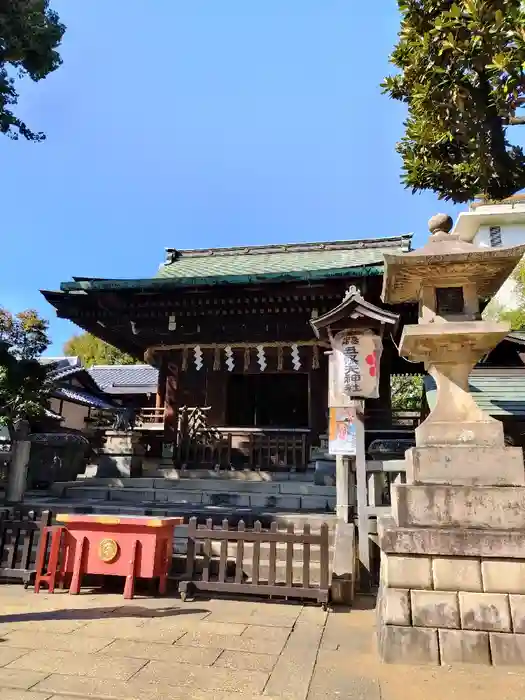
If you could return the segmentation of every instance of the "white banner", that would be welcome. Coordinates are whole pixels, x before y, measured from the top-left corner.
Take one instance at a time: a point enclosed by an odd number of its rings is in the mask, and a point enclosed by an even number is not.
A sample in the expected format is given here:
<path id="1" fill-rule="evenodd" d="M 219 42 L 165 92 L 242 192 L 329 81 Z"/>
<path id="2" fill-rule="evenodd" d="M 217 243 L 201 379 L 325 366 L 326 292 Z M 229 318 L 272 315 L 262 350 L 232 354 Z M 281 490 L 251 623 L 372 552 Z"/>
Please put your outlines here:
<path id="1" fill-rule="evenodd" d="M 343 407 L 349 405 L 351 397 L 370 398 L 379 398 L 379 373 L 382 350 L 382 342 L 380 337 L 372 334 L 354 333 L 345 331 L 336 335 L 333 341 L 333 351 L 330 357 L 329 368 L 329 407 Z"/>

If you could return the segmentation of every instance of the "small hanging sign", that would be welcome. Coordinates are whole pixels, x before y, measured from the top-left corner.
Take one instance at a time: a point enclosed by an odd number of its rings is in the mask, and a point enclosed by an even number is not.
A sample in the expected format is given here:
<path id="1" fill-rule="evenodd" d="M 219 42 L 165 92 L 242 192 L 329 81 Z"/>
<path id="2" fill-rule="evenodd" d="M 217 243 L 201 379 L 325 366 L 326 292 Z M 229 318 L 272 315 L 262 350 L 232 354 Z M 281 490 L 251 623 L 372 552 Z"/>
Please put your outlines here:
<path id="1" fill-rule="evenodd" d="M 356 411 L 354 407 L 331 407 L 329 410 L 329 455 L 337 455 L 352 456 L 356 455 Z"/>
<path id="2" fill-rule="evenodd" d="M 368 398 L 379 398 L 379 369 L 382 350 L 382 342 L 380 337 L 374 334 L 354 333 L 345 331 L 336 335 L 332 340 L 333 351 L 330 356 L 329 363 L 329 406 L 347 406 L 351 397 Z"/>

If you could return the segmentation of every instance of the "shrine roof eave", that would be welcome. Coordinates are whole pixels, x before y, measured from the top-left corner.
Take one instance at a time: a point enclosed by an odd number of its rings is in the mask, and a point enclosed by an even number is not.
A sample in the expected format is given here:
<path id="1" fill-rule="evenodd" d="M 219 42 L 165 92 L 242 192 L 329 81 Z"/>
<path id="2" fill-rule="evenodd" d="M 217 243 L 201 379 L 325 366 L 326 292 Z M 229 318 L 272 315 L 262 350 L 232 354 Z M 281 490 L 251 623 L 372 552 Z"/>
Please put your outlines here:
<path id="1" fill-rule="evenodd" d="M 488 298 L 495 294 L 525 254 L 525 244 L 510 247 L 484 248 L 461 242 L 468 250 L 448 251 L 444 248 L 439 253 L 436 246 L 435 253 L 429 253 L 430 246 L 425 246 L 422 250 L 403 254 L 384 253 L 384 265 L 383 288 L 381 298 L 384 303 L 397 304 L 418 301 L 423 280 L 437 285 L 454 275 L 458 276 L 473 277 L 475 272 L 479 296 Z"/>
<path id="2" fill-rule="evenodd" d="M 328 279 L 336 277 L 356 277 L 377 276 L 383 274 L 383 264 L 378 264 L 362 266 L 348 266 L 339 268 L 293 271 L 246 275 L 238 275 L 226 276 L 220 275 L 196 277 L 129 279 L 97 279 L 75 278 L 71 281 L 60 283 L 60 292 L 86 293 L 101 291 L 119 291 L 152 292 L 178 288 L 204 286 L 251 284 L 266 282 L 306 281 Z M 43 291 L 44 297 L 51 292 Z"/>
<path id="3" fill-rule="evenodd" d="M 336 330 L 337 325 L 345 324 L 351 328 L 353 323 L 362 327 L 368 326 L 372 328 L 387 325 L 395 328 L 399 320 L 399 314 L 386 310 L 367 301 L 358 293 L 348 294 L 342 302 L 336 307 L 318 318 L 309 320 L 316 338 L 321 338 L 328 334 L 330 330 Z"/>

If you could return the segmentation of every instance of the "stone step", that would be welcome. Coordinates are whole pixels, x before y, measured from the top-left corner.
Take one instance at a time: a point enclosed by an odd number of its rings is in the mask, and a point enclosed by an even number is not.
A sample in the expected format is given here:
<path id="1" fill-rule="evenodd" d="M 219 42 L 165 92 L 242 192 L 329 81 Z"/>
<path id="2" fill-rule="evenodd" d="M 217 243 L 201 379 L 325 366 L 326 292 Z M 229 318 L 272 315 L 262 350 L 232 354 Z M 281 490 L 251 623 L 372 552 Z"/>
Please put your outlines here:
<path id="1" fill-rule="evenodd" d="M 55 482 L 50 488 L 55 495 L 60 495 L 67 489 L 107 488 L 116 489 L 122 488 L 143 490 L 188 491 L 255 493 L 289 495 L 306 495 L 329 496 L 335 495 L 335 486 L 316 485 L 312 482 L 295 482 L 291 481 L 281 482 L 259 482 L 241 481 L 233 483 L 229 480 L 205 478 L 183 479 L 178 480 L 149 478 L 93 478 L 79 481 Z"/>
<path id="2" fill-rule="evenodd" d="M 110 515 L 147 515 L 159 517 L 183 517 L 186 523 L 192 517 L 197 517 L 199 523 L 204 524 L 207 519 L 212 519 L 214 526 L 219 526 L 225 518 L 231 527 L 236 527 L 239 521 L 243 520 L 248 528 L 258 520 L 267 528 L 274 520 L 281 528 L 293 523 L 297 529 L 309 523 L 313 532 L 326 522 L 332 530 L 335 526 L 336 517 L 334 513 L 304 512 L 300 513 L 278 508 L 250 508 L 181 504 L 147 504 L 133 505 L 117 502 L 90 500 L 67 500 L 32 492 L 27 494 L 24 504 L 39 510 L 50 509 L 53 514 L 64 513 L 76 513 Z"/>
<path id="3" fill-rule="evenodd" d="M 253 483 L 268 482 L 297 482 L 314 483 L 314 469 L 304 472 L 282 471 L 258 471 L 254 469 L 233 470 L 195 469 L 182 469 L 146 467 L 144 470 L 145 474 L 144 478 L 171 480 L 208 479 L 228 481 L 244 481 Z M 77 477 L 78 481 L 98 479 L 111 480 L 116 481 L 119 477 L 99 477 L 82 474 Z"/>
<path id="4" fill-rule="evenodd" d="M 285 510 L 331 512 L 335 507 L 335 494 L 330 487 L 314 487 L 309 485 L 306 493 L 293 494 L 268 491 L 253 491 L 238 492 L 237 489 L 226 491 L 222 489 L 218 491 L 180 489 L 176 488 L 171 489 L 165 488 L 142 489 L 127 487 L 67 486 L 59 490 L 57 496 L 66 499 L 127 503 L 136 504 L 169 504 L 223 506 L 253 508 L 274 508 Z"/>

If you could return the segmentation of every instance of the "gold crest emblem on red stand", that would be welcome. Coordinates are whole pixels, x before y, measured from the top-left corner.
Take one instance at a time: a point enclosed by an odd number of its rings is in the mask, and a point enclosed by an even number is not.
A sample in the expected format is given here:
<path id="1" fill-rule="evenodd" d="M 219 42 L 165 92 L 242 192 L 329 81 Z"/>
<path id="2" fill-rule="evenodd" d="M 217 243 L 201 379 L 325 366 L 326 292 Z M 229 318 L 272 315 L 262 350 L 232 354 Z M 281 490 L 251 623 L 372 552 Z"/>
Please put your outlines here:
<path id="1" fill-rule="evenodd" d="M 102 561 L 106 563 L 110 563 L 114 562 L 117 558 L 119 554 L 119 546 L 117 542 L 112 539 L 107 538 L 102 540 L 99 545 L 99 557 Z"/>

